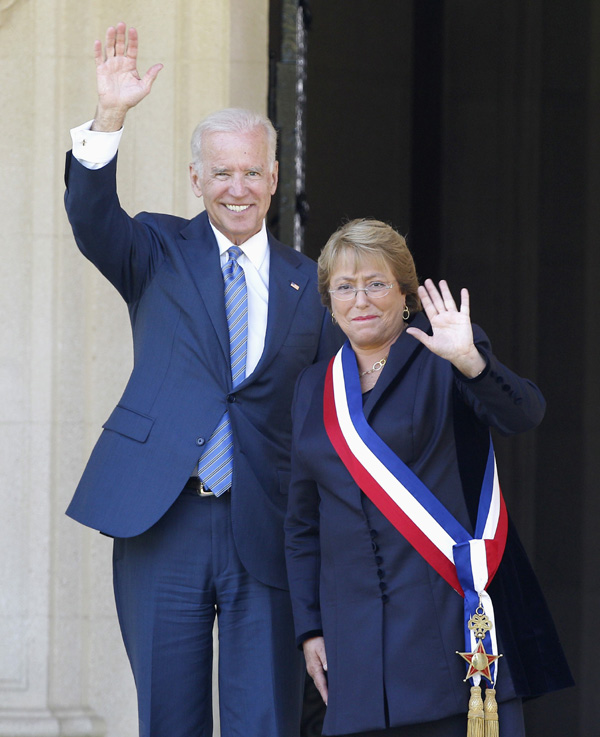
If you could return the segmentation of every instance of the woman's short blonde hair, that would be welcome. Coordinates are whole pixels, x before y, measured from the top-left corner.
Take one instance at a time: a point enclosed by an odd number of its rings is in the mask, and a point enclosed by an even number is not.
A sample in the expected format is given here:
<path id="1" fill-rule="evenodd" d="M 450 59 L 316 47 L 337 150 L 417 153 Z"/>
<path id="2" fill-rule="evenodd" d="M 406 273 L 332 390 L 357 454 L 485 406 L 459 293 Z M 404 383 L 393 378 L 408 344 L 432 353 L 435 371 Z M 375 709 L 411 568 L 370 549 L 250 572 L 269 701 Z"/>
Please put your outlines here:
<path id="1" fill-rule="evenodd" d="M 341 254 L 353 253 L 357 264 L 367 258 L 380 259 L 391 271 L 398 283 L 402 292 L 406 297 L 406 305 L 412 314 L 423 309 L 417 293 L 419 283 L 413 258 L 404 237 L 388 224 L 374 219 L 356 219 L 342 225 L 328 240 L 318 259 L 318 286 L 323 304 L 331 311 L 331 296 L 329 292 L 331 277 Z"/>

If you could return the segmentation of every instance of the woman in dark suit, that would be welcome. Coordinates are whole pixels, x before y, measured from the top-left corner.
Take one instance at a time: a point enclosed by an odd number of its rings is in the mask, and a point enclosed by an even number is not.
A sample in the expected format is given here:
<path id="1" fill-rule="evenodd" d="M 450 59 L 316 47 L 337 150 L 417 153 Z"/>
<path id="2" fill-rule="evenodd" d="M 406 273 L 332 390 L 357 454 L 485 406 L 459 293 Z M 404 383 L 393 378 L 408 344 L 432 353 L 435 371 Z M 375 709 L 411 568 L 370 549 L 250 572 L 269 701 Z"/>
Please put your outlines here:
<path id="1" fill-rule="evenodd" d="M 489 428 L 506 435 L 533 429 L 542 419 L 546 404 L 538 388 L 500 363 L 493 354 L 487 336 L 469 321 L 469 293 L 463 288 L 458 308 L 445 282 L 418 284 L 413 259 L 402 236 L 379 220 L 355 220 L 343 226 L 329 240 L 319 259 L 320 296 L 349 340 L 332 363 L 314 364 L 300 375 L 295 394 L 292 477 L 286 523 L 287 562 L 298 644 L 303 646 L 307 668 L 327 706 L 323 735 L 465 736 L 469 706 L 469 734 L 496 735 L 518 737 L 524 734 L 521 700 L 572 684 L 571 677 L 541 592 L 522 547 L 506 515 L 497 482 Z"/>

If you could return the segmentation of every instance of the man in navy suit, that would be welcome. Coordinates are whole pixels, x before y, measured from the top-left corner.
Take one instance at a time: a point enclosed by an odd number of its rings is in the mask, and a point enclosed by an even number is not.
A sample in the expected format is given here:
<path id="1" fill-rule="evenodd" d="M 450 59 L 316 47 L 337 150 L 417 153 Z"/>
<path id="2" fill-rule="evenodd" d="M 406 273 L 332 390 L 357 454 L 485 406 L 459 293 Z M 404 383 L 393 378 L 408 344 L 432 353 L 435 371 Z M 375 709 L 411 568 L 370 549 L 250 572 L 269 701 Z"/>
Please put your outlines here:
<path id="1" fill-rule="evenodd" d="M 132 219 L 120 206 L 116 191 L 116 153 L 126 113 L 147 95 L 162 66 L 156 64 L 141 79 L 136 70 L 137 32 L 121 23 L 107 31 L 105 47 L 95 42 L 99 102 L 93 122 L 72 130 L 73 148 L 66 163 L 66 208 L 79 249 L 110 280 L 128 304 L 134 341 L 134 368 L 123 395 L 105 425 L 67 512 L 71 517 L 114 538 L 115 597 L 122 633 L 136 683 L 142 737 L 209 737 L 212 733 L 212 632 L 215 614 L 219 622 L 219 679 L 221 736 L 293 737 L 299 732 L 303 671 L 294 638 L 283 551 L 283 521 L 288 490 L 291 429 L 290 407 L 295 379 L 304 366 L 331 354 L 339 341 L 319 300 L 314 262 L 275 240 L 266 230 L 264 220 L 277 185 L 276 134 L 269 120 L 248 111 L 230 110 L 215 113 L 198 126 L 192 141 L 191 188 L 203 200 L 206 211 L 191 220 L 160 214 L 142 213 Z M 230 361 L 229 312 L 225 308 L 223 268 L 237 258 L 247 289 L 247 356 L 242 382 L 234 383 Z M 231 436 L 232 468 L 217 496 L 204 473 L 204 455 L 224 417 Z"/>

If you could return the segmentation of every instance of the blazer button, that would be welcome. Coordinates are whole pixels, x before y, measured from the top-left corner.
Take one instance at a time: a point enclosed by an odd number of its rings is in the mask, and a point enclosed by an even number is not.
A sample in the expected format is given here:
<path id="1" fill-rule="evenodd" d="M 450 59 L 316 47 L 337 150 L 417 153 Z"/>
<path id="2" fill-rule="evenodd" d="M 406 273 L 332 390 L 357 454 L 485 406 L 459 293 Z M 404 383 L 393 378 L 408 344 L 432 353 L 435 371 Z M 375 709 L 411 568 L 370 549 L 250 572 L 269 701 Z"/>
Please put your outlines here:
<path id="1" fill-rule="evenodd" d="M 383 594 L 381 597 L 381 599 L 384 604 L 388 602 L 389 601 L 389 597 L 387 594 Z"/>
<path id="2" fill-rule="evenodd" d="M 379 586 L 382 592 L 386 590 L 387 589 L 387 585 L 384 581 L 380 581 Z"/>
<path id="3" fill-rule="evenodd" d="M 384 577 L 384 572 L 380 567 L 377 571 L 377 574 L 380 580 L 382 580 Z"/>
<path id="4" fill-rule="evenodd" d="M 378 545 L 373 540 L 372 543 L 372 549 L 374 553 L 377 553 L 379 549 Z"/>
<path id="5" fill-rule="evenodd" d="M 234 394 L 231 394 L 227 395 L 227 401 L 230 403 L 235 403 L 236 401 L 236 395 Z"/>
<path id="6" fill-rule="evenodd" d="M 196 440 L 197 447 L 198 446 L 203 446 L 205 443 L 206 442 L 204 438 L 202 437 L 198 437 Z"/>

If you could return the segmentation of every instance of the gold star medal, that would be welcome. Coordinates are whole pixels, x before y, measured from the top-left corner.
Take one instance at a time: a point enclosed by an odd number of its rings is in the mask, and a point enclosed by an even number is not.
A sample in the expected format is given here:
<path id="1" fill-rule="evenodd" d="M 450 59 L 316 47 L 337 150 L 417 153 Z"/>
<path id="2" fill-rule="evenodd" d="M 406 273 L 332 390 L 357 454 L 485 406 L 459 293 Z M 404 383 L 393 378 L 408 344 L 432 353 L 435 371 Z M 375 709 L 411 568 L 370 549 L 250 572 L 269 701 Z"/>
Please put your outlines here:
<path id="1" fill-rule="evenodd" d="M 465 681 L 478 676 L 486 679 L 491 684 L 486 689 L 485 703 L 482 697 L 480 685 L 471 686 L 467 727 L 467 737 L 499 737 L 498 709 L 495 697 L 494 681 L 491 674 L 490 666 L 503 655 L 487 654 L 483 641 L 486 635 L 494 626 L 486 615 L 480 599 L 479 604 L 474 615 L 468 620 L 468 627 L 477 639 L 477 644 L 473 652 L 457 652 L 469 665 Z"/>
<path id="2" fill-rule="evenodd" d="M 486 653 L 483 641 L 480 639 L 475 649 L 472 653 L 465 653 L 457 652 L 469 665 L 468 671 L 466 676 L 465 681 L 478 674 L 484 677 L 493 687 L 493 682 L 490 670 L 491 664 L 498 660 L 501 656 Z"/>

